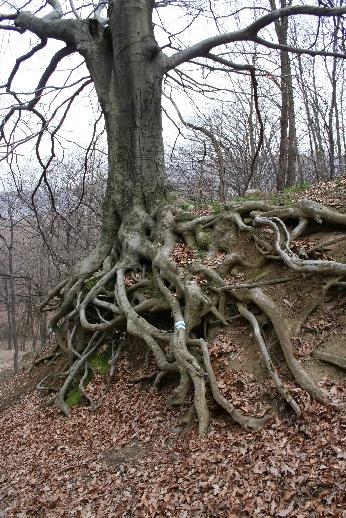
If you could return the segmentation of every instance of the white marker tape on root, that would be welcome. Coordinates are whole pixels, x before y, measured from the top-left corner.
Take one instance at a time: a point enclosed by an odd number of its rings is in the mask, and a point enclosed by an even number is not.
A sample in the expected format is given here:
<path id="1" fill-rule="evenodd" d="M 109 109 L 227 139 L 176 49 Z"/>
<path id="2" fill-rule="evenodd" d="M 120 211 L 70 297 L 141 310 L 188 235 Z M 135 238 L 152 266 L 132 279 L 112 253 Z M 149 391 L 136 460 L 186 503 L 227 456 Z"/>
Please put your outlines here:
<path id="1" fill-rule="evenodd" d="M 186 328 L 185 323 L 184 321 L 179 321 L 175 323 L 175 327 L 178 331 L 180 329 L 184 329 Z"/>

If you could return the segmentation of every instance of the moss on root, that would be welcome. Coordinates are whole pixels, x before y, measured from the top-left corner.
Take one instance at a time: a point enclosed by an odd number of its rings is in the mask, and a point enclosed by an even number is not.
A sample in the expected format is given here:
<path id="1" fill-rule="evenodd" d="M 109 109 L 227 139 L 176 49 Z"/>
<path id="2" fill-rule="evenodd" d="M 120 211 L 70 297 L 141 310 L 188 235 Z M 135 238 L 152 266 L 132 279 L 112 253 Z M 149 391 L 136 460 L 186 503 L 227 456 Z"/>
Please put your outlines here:
<path id="1" fill-rule="evenodd" d="M 82 395 L 78 385 L 76 386 L 70 390 L 67 394 L 66 398 L 66 402 L 67 406 L 71 408 L 80 404 L 82 400 Z"/>
<path id="2" fill-rule="evenodd" d="M 101 354 L 92 356 L 89 361 L 89 364 L 92 370 L 96 373 L 98 373 L 104 375 L 108 373 L 110 369 L 109 362 L 110 357 L 108 356 L 104 353 Z"/>

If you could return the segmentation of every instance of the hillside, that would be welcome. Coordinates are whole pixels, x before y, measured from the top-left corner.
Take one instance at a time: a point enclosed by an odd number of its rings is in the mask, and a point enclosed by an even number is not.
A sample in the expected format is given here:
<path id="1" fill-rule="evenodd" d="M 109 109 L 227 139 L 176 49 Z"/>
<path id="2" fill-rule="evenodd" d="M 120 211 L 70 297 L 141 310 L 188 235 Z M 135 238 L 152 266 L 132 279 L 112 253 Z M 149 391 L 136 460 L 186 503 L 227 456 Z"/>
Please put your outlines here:
<path id="1" fill-rule="evenodd" d="M 115 378 L 110 387 L 106 376 L 108 351 L 102 349 L 92 363 L 93 377 L 86 387 L 87 400 L 76 390 L 69 393 L 70 405 L 80 398 L 83 404 L 72 408 L 70 417 L 65 418 L 57 408 L 45 406 L 50 395 L 33 389 L 38 382 L 59 366 L 59 358 L 53 366 L 44 361 L 30 372 L 25 371 L 0 385 L 0 516 L 132 517 L 295 517 L 344 516 L 346 471 L 346 385 L 344 372 L 346 353 L 346 305 L 344 277 L 323 273 L 293 272 L 270 254 L 263 259 L 263 243 L 274 240 L 270 228 L 263 228 L 261 238 L 256 244 L 249 232 L 240 232 L 231 252 L 246 258 L 244 262 L 235 265 L 223 278 L 233 290 L 244 290 L 243 284 L 255 284 L 275 305 L 282 326 L 290 335 L 294 356 L 320 389 L 324 390 L 332 404 L 328 407 L 319 403 L 297 384 L 287 365 L 275 331 L 269 320 L 256 313 L 267 348 L 279 375 L 302 412 L 298 417 L 279 394 L 263 362 L 253 328 L 244 317 L 229 310 L 224 320 L 208 322 L 210 359 L 221 395 L 246 415 L 269 418 L 261 428 L 250 432 L 243 429 L 207 394 L 212 416 L 207 437 L 198 435 L 197 421 L 190 412 L 192 395 L 179 407 L 171 405 L 176 378 L 169 377 L 161 382 L 155 391 L 152 383 L 157 370 L 154 358 L 146 356 L 141 340 L 129 337 L 116 366 Z M 346 263 L 346 230 L 343 224 L 325 224 L 315 221 L 306 232 L 292 242 L 291 249 L 302 260 Z M 344 214 L 346 210 L 346 178 L 310 187 L 306 192 L 288 191 L 272 199 L 282 211 L 290 210 L 306 198 Z M 187 267 L 198 261 L 216 274 L 226 259 L 222 253 L 209 257 L 205 249 L 193 250 L 184 243 L 177 243 L 172 258 L 178 266 Z M 196 206 L 191 208 L 196 216 L 207 216 L 213 208 Z M 197 282 L 204 289 L 213 283 L 196 273 Z"/>

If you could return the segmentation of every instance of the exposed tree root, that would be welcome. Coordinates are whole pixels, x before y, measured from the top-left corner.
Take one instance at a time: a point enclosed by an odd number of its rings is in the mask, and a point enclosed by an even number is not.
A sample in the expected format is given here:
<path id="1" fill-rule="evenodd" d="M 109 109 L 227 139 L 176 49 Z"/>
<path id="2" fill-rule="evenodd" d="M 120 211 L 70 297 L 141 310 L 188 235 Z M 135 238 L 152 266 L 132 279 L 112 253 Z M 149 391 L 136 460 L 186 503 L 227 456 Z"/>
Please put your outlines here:
<path id="1" fill-rule="evenodd" d="M 66 416 L 70 412 L 65 400 L 69 389 L 79 381 L 80 390 L 90 402 L 85 386 L 89 370 L 89 359 L 105 343 L 117 342 L 117 348 L 110 361 L 110 385 L 115 373 L 115 366 L 124 345 L 122 335 L 125 331 L 140 338 L 144 348 L 152 354 L 158 369 L 140 379 L 153 379 L 156 389 L 167 374 L 178 376 L 179 382 L 172 395 L 171 402 L 175 406 L 186 403 L 192 390 L 193 406 L 188 414 L 188 420 L 196 412 L 200 433 L 207 433 L 210 418 L 207 391 L 208 384 L 214 400 L 229 413 L 233 420 L 248 429 L 256 429 L 267 420 L 268 416 L 258 418 L 244 415 L 223 397 L 218 387 L 209 352 L 207 330 L 209 325 L 217 323 L 225 325 L 238 315 L 226 313 L 230 305 L 244 317 L 251 325 L 264 362 L 278 392 L 299 416 L 300 408 L 281 380 L 271 359 L 259 325 L 259 317 L 245 306 L 249 301 L 262 311 L 272 323 L 287 364 L 298 385 L 323 404 L 331 404 L 328 394 L 317 386 L 294 357 L 290 336 L 290 326 L 274 302 L 261 288 L 272 284 L 289 282 L 297 277 L 289 276 L 262 281 L 251 281 L 251 272 L 246 282 L 229 283 L 228 278 L 234 265 L 240 265 L 244 272 L 252 268 L 246 260 L 232 249 L 232 245 L 242 231 L 254 237 L 256 247 L 266 258 L 271 257 L 301 274 L 317 275 L 321 273 L 333 276 L 334 285 L 342 285 L 346 270 L 346 264 L 335 261 L 301 259 L 290 250 L 291 241 L 307 231 L 311 221 L 329 225 L 346 226 L 346 215 L 306 201 L 290 209 L 271 206 L 262 202 L 246 202 L 240 205 L 227 204 L 222 213 L 198 217 L 188 217 L 180 210 L 167 207 L 150 215 L 138 207 L 129 213 L 120 228 L 117 240 L 112 248 L 108 245 L 100 246 L 88 257 L 75 266 L 69 277 L 61 282 L 48 294 L 43 303 L 43 310 L 57 308 L 49 323 L 56 336 L 58 350 L 68 357 L 69 365 L 61 386 L 54 399 L 54 403 Z M 223 251 L 224 259 L 217 271 L 203 262 L 195 260 L 184 266 L 172 260 L 172 252 L 180 239 L 193 249 L 201 242 L 203 232 L 209 232 L 212 238 L 208 244 L 207 260 Z M 164 329 L 155 326 L 155 314 L 167 314 L 167 324 Z M 258 230 L 264 227 L 270 228 L 274 236 L 274 241 L 258 235 Z M 297 224 L 291 230 L 285 223 L 297 220 Z"/>
<path id="2" fill-rule="evenodd" d="M 338 367 L 342 369 L 346 369 L 346 357 L 341 357 L 343 356 L 331 354 L 323 351 L 316 350 L 313 352 L 313 356 L 319 360 L 323 361 L 324 362 Z"/>
<path id="3" fill-rule="evenodd" d="M 217 383 L 216 377 L 212 368 L 208 347 L 206 342 L 201 338 L 200 343 L 203 353 L 204 364 L 207 372 L 211 390 L 214 398 L 216 402 L 230 414 L 234 421 L 238 423 L 246 429 L 257 429 L 263 425 L 269 418 L 271 416 L 267 416 L 260 418 L 246 416 L 241 413 L 228 401 L 224 397 L 220 392 L 218 388 Z"/>
<path id="4" fill-rule="evenodd" d="M 289 392 L 284 386 L 280 379 L 276 369 L 271 359 L 257 320 L 254 314 L 250 311 L 242 304 L 238 303 L 237 306 L 239 311 L 251 324 L 253 328 L 255 337 L 258 344 L 264 362 L 270 376 L 273 380 L 274 384 L 278 391 L 281 395 L 287 402 L 292 408 L 298 416 L 301 414 L 301 411 L 298 404 L 293 397 Z"/>
<path id="5" fill-rule="evenodd" d="M 299 362 L 295 359 L 291 342 L 290 333 L 290 326 L 288 322 L 283 316 L 268 295 L 264 294 L 262 290 L 258 288 L 255 288 L 250 290 L 248 297 L 253 302 L 268 316 L 272 323 L 277 336 L 287 364 L 299 386 L 304 389 L 315 399 L 328 406 L 333 404 L 332 403 L 327 393 L 315 384 L 311 377 L 308 375 Z"/>

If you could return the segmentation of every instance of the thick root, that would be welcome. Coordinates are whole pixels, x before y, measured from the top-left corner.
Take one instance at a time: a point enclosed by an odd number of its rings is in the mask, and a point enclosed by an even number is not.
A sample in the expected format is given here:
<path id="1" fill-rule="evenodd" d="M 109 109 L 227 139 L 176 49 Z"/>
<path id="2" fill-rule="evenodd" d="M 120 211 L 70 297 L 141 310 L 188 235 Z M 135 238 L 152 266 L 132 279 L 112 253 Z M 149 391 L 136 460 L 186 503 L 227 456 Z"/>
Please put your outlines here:
<path id="1" fill-rule="evenodd" d="M 326 363 L 336 366 L 342 369 L 346 369 L 346 357 L 343 357 L 339 355 L 335 355 L 322 351 L 315 350 L 312 355 L 319 360 Z"/>

